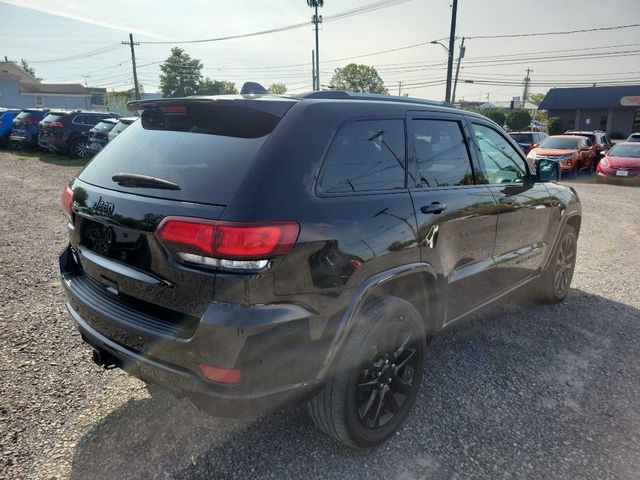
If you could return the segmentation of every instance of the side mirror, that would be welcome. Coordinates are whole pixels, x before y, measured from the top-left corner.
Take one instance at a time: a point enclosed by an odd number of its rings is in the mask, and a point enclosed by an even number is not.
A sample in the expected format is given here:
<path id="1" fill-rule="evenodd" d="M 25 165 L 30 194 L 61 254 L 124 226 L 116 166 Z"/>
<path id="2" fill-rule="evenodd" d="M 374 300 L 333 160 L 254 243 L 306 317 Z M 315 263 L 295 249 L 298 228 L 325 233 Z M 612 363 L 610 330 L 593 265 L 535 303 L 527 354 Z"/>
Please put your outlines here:
<path id="1" fill-rule="evenodd" d="M 604 157 L 605 156 L 607 155 L 607 151 L 603 150 L 601 152 L 600 150 L 600 155 Z"/>
<path id="2" fill-rule="evenodd" d="M 561 168 L 559 162 L 553 160 L 545 159 L 539 159 L 536 164 L 536 177 L 537 181 L 542 182 L 551 182 L 558 181 L 561 176 Z"/>

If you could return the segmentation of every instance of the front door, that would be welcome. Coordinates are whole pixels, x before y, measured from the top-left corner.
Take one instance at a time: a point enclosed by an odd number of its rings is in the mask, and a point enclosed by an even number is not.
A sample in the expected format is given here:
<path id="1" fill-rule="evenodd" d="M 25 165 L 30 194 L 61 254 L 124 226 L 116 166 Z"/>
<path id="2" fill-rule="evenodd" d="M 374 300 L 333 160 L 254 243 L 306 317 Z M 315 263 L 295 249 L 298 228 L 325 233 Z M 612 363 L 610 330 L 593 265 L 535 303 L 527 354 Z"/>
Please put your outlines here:
<path id="1" fill-rule="evenodd" d="M 492 255 L 496 231 L 495 201 L 487 186 L 476 184 L 470 152 L 469 133 L 461 116 L 456 115 L 431 117 L 426 114 L 410 114 L 409 145 L 412 150 L 413 166 L 410 189 L 416 213 L 422 261 L 429 263 L 437 272 L 441 282 L 441 288 L 446 291 L 446 304 L 445 323 L 452 321 L 479 305 L 492 294 L 491 276 L 495 271 Z"/>
<path id="2" fill-rule="evenodd" d="M 498 208 L 497 233 L 493 257 L 498 268 L 497 284 L 500 289 L 505 290 L 538 273 L 548 246 L 548 232 L 552 205 L 547 188 L 543 183 L 535 182 L 533 175 L 529 174 L 527 163 L 518 150 L 499 129 L 488 123 L 472 120 L 471 125 L 485 181 L 495 198 Z"/>

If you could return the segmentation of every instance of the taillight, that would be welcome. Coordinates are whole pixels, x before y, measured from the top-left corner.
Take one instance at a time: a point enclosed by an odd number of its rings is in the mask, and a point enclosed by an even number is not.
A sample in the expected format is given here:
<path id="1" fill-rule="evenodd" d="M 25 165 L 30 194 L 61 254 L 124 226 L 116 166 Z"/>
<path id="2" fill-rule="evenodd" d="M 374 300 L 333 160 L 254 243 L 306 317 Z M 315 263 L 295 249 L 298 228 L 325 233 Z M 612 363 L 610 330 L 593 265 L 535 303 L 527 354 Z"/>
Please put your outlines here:
<path id="1" fill-rule="evenodd" d="M 266 260 L 287 253 L 296 242 L 299 231 L 298 223 L 287 221 L 247 223 L 215 221 L 182 217 L 166 217 L 156 230 L 157 239 L 173 254 L 183 261 L 227 269 L 262 269 L 268 264 Z"/>
<path id="2" fill-rule="evenodd" d="M 61 202 L 64 209 L 69 216 L 72 216 L 72 208 L 73 198 L 74 192 L 68 185 L 62 193 Z"/>
<path id="3" fill-rule="evenodd" d="M 62 128 L 64 127 L 63 123 L 59 122 L 49 122 L 46 126 L 54 128 Z"/>

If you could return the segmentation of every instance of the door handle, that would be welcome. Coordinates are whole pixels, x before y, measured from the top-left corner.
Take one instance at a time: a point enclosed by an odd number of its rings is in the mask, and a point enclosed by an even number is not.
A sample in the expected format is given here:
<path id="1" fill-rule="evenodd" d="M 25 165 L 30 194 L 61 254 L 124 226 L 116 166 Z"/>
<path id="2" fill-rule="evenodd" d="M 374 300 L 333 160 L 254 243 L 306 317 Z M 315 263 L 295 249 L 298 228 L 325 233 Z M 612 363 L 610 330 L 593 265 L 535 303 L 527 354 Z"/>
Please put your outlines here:
<path id="1" fill-rule="evenodd" d="M 423 214 L 438 214 L 445 210 L 447 207 L 447 205 L 436 201 L 437 202 L 433 202 L 429 205 L 422 206 L 420 209 Z"/>

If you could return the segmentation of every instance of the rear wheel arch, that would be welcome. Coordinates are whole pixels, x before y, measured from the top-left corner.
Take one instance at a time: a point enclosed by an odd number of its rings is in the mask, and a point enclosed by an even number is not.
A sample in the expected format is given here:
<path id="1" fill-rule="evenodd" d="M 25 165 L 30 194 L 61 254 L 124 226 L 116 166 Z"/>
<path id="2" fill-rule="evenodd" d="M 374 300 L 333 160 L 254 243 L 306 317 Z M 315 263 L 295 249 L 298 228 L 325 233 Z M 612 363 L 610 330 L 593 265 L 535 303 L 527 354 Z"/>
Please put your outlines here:
<path id="1" fill-rule="evenodd" d="M 409 303 L 422 320 L 424 331 L 427 337 L 433 336 L 441 326 L 441 306 L 437 300 L 438 296 L 437 276 L 434 268 L 426 263 L 418 262 L 411 264 L 399 266 L 377 274 L 372 277 L 355 292 L 351 301 L 343 314 L 330 345 L 324 364 L 318 375 L 321 380 L 328 376 L 335 360 L 362 313 L 371 307 L 371 305 L 379 302 L 381 298 L 396 299 Z"/>

